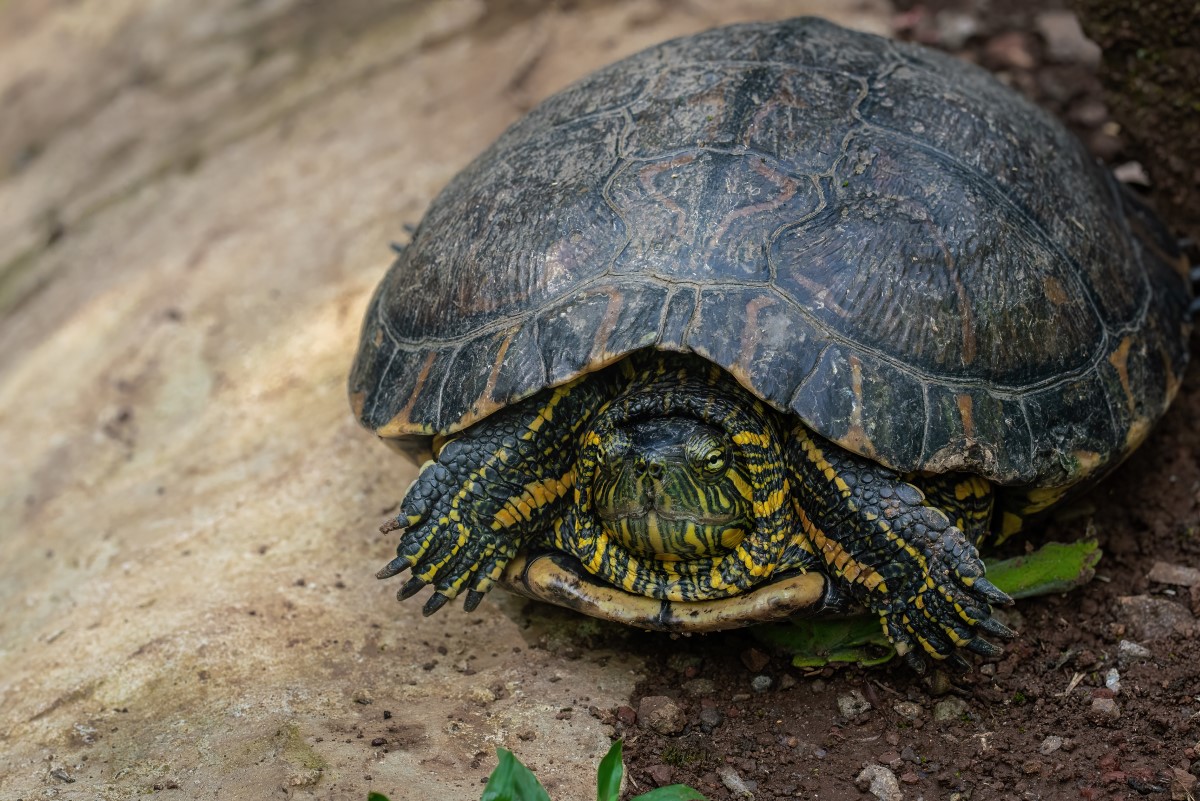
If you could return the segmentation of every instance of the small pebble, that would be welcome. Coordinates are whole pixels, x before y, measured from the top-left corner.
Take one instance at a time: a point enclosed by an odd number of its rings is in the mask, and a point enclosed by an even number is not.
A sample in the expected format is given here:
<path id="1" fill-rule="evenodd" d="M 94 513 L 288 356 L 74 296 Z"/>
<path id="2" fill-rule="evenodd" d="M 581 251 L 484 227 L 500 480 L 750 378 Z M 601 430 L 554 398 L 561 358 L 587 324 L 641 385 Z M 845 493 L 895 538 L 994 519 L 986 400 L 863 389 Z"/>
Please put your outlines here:
<path id="1" fill-rule="evenodd" d="M 898 715 L 909 720 L 914 720 L 922 717 L 924 711 L 921 705 L 913 702 L 905 701 L 895 702 L 893 708 Z"/>
<path id="2" fill-rule="evenodd" d="M 1116 166 L 1112 170 L 1113 176 L 1120 182 L 1126 184 L 1134 184 L 1147 187 L 1151 185 L 1151 180 L 1148 173 L 1145 168 L 1140 162 L 1134 161 L 1129 161 Z"/>
<path id="3" fill-rule="evenodd" d="M 702 730 L 709 733 L 723 723 L 724 717 L 719 708 L 712 706 L 710 707 L 705 707 L 701 710 L 699 718 Z"/>
<path id="4" fill-rule="evenodd" d="M 738 798 L 749 799 L 754 799 L 754 794 L 748 785 L 734 768 L 728 765 L 724 765 L 717 771 L 724 786 Z"/>
<path id="5" fill-rule="evenodd" d="M 764 675 L 756 675 L 751 682 L 751 687 L 755 693 L 766 693 L 771 687 L 773 682 L 770 676 Z"/>
<path id="6" fill-rule="evenodd" d="M 1171 799 L 1192 799 L 1196 797 L 1195 791 L 1198 781 L 1197 775 L 1181 768 L 1177 767 L 1172 768 Z"/>
<path id="7" fill-rule="evenodd" d="M 1045 42 L 1048 56 L 1053 60 L 1066 63 L 1077 63 L 1092 67 L 1099 66 L 1101 58 L 1101 49 L 1097 44 L 1086 37 L 1077 17 L 1073 12 L 1065 10 L 1050 10 L 1039 13 L 1035 19 L 1035 26 Z"/>
<path id="8" fill-rule="evenodd" d="M 1151 641 L 1166 637 L 1193 634 L 1200 625 L 1192 615 L 1189 609 L 1178 603 L 1166 599 L 1142 595 L 1135 596 L 1122 596 L 1117 599 L 1117 613 L 1118 621 L 1125 624 L 1126 629 L 1133 639 L 1140 641 Z"/>
<path id="9" fill-rule="evenodd" d="M 792 675 L 785 673 L 780 677 L 779 684 L 779 688 L 782 690 L 787 690 L 797 686 L 797 680 Z"/>
<path id="10" fill-rule="evenodd" d="M 1121 690 L 1120 674 L 1116 668 L 1111 668 L 1105 675 L 1105 687 L 1111 691 L 1115 695 L 1119 694 Z"/>
<path id="11" fill-rule="evenodd" d="M 868 712 L 874 707 L 866 700 L 861 691 L 855 689 L 846 694 L 839 695 L 837 699 L 837 704 L 840 714 L 847 719 L 852 719 Z"/>
<path id="12" fill-rule="evenodd" d="M 911 746 L 905 746 L 901 752 L 901 758 L 903 761 L 915 764 L 920 764 L 921 760 L 915 751 Z"/>
<path id="13" fill-rule="evenodd" d="M 937 703 L 934 708 L 933 715 L 934 720 L 940 722 L 953 721 L 962 719 L 968 712 L 968 706 L 962 699 L 955 697 L 948 697 Z"/>
<path id="14" fill-rule="evenodd" d="M 1118 647 L 1118 663 L 1123 667 L 1127 666 L 1131 663 L 1140 660 L 1148 659 L 1152 657 L 1152 652 L 1147 648 L 1135 642 L 1127 640 L 1121 640 Z"/>
<path id="15" fill-rule="evenodd" d="M 985 48 L 987 58 L 1001 68 L 1031 69 L 1035 64 L 1030 44 L 1026 36 L 1019 32 L 1010 32 L 995 37 L 989 40 Z"/>
<path id="16" fill-rule="evenodd" d="M 57 780 L 67 783 L 74 783 L 75 779 L 65 770 L 61 768 L 56 768 L 50 771 L 50 775 Z"/>
<path id="17" fill-rule="evenodd" d="M 665 696 L 648 696 L 641 699 L 637 713 L 637 719 L 640 725 L 647 727 L 660 734 L 667 735 L 673 735 L 681 733 L 686 725 L 686 719 L 682 710 L 673 700 Z"/>
<path id="18" fill-rule="evenodd" d="M 1101 697 L 1093 698 L 1089 712 L 1089 716 L 1094 720 L 1099 722 L 1112 721 L 1117 721 L 1120 717 L 1120 709 L 1116 702 L 1113 698 Z"/>
<path id="19" fill-rule="evenodd" d="M 938 42 L 941 47 L 952 51 L 961 49 L 968 40 L 980 32 L 979 20 L 973 15 L 967 12 L 946 9 L 938 12 L 935 18 Z"/>
<path id="20" fill-rule="evenodd" d="M 1162 562 L 1161 561 L 1154 564 L 1148 575 L 1150 581 L 1172 585 L 1192 587 L 1200 585 L 1200 569 L 1186 566 Z"/>
<path id="21" fill-rule="evenodd" d="M 1048 756 L 1061 748 L 1063 744 L 1063 738 L 1060 736 L 1053 735 L 1045 738 L 1042 742 L 1038 749 L 1039 755 Z"/>
<path id="22" fill-rule="evenodd" d="M 1091 98 L 1081 100 L 1072 105 L 1067 114 L 1069 120 L 1089 128 L 1096 128 L 1103 124 L 1108 118 L 1108 110 L 1103 102 Z"/>
<path id="23" fill-rule="evenodd" d="M 881 801 L 902 801 L 903 795 L 899 785 L 899 781 L 894 773 L 886 767 L 879 765 L 869 765 L 856 777 L 855 782 L 859 789 L 870 793 Z"/>
<path id="24" fill-rule="evenodd" d="M 631 726 L 636 723 L 637 715 L 636 711 L 630 706 L 624 705 L 617 708 L 616 712 L 616 716 L 619 721 L 627 726 Z"/>
<path id="25" fill-rule="evenodd" d="M 825 691 L 827 685 L 825 681 L 819 678 L 813 680 L 810 685 L 811 691 L 814 693 L 820 693 Z"/>
<path id="26" fill-rule="evenodd" d="M 670 765 L 660 764 L 651 767 L 647 769 L 647 773 L 658 788 L 672 783 L 674 776 L 674 770 Z"/>

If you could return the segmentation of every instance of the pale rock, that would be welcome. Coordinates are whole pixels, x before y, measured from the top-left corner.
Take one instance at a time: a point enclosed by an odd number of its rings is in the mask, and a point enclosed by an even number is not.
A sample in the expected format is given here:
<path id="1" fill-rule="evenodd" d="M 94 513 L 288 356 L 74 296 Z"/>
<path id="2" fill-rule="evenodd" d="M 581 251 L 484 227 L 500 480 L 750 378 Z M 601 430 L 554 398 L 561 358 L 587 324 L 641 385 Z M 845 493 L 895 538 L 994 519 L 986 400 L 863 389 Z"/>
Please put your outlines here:
<path id="1" fill-rule="evenodd" d="M 904 795 L 900 787 L 899 781 L 894 773 L 889 769 L 881 765 L 873 764 L 864 768 L 856 778 L 855 782 L 859 789 L 870 793 L 881 801 L 902 801 Z"/>

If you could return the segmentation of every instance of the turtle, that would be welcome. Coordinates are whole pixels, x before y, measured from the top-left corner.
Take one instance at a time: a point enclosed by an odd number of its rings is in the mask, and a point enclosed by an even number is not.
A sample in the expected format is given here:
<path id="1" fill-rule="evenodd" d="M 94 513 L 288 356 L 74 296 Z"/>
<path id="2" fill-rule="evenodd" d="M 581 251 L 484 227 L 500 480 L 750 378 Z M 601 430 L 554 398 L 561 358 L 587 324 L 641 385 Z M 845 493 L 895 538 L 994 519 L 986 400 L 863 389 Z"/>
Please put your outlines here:
<path id="1" fill-rule="evenodd" d="M 931 658 L 963 671 L 967 653 L 995 656 L 1014 634 L 993 613 L 1012 600 L 988 580 L 978 549 L 1101 479 L 1143 442 L 1178 390 L 1188 357 L 1190 285 L 1186 260 L 1164 225 L 1053 118 L 978 68 L 944 54 L 809 18 L 728 26 L 663 43 L 599 70 L 536 106 L 447 184 L 433 202 L 368 303 L 349 383 L 351 404 L 361 424 L 423 466 L 384 531 L 400 531 L 397 555 L 377 576 L 412 572 L 397 594 L 402 601 L 432 584 L 425 615 L 461 595 L 471 611 L 495 584 L 646 628 L 683 632 L 738 626 L 763 619 L 865 608 L 917 670 Z"/>

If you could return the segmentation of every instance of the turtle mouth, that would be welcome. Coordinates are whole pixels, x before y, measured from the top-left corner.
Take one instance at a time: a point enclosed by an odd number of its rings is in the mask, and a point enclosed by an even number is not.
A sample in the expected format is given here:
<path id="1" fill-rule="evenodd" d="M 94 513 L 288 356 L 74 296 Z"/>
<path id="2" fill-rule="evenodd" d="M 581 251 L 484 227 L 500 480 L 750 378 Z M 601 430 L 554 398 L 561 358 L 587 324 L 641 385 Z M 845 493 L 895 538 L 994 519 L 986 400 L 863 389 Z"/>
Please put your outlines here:
<path id="1" fill-rule="evenodd" d="M 738 628 L 753 624 L 795 617 L 829 616 L 848 612 L 849 606 L 826 576 L 818 572 L 787 571 L 776 575 L 746 592 L 723 598 L 692 601 L 670 601 L 632 593 L 601 580 L 587 571 L 579 560 L 567 553 L 551 550 L 527 550 L 519 553 L 510 561 L 497 583 L 518 595 L 572 609 L 590 616 L 648 630 L 676 633 L 698 633 Z"/>
<path id="2" fill-rule="evenodd" d="M 738 522 L 739 516 L 733 513 L 702 513 L 661 507 L 655 502 L 649 500 L 641 504 L 632 504 L 611 508 L 596 509 L 596 514 L 602 520 L 610 523 L 625 520 L 640 520 L 652 516 L 668 522 L 692 523 L 698 526 L 724 526 Z"/>

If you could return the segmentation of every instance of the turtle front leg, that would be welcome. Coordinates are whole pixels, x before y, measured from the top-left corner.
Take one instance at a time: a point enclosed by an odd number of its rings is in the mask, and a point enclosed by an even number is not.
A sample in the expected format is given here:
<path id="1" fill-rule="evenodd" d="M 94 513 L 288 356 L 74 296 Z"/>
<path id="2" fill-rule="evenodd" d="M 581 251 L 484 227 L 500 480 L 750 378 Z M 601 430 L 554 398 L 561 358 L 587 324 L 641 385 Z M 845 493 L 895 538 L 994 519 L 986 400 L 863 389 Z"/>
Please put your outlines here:
<path id="1" fill-rule="evenodd" d="M 793 471 L 797 479 L 801 524 L 814 552 L 821 555 L 834 576 L 842 581 L 853 599 L 879 614 L 884 631 L 901 655 L 918 671 L 924 670 L 923 651 L 963 672 L 970 666 L 957 652 L 960 647 L 987 656 L 999 655 L 1001 649 L 977 635 L 984 633 L 1008 640 L 1015 634 L 991 616 L 991 604 L 1008 605 L 1012 600 L 984 577 L 984 567 L 974 543 L 940 509 L 926 505 L 925 494 L 892 471 L 815 437 L 803 426 L 795 427 L 790 444 Z"/>
<path id="2" fill-rule="evenodd" d="M 602 385 L 594 378 L 585 377 L 494 413 L 446 442 L 434 460 L 426 463 L 402 501 L 398 517 L 381 527 L 383 531 L 403 530 L 396 557 L 376 575 L 382 580 L 411 568 L 411 576 L 397 593 L 402 601 L 432 583 L 436 590 L 423 607 L 424 615 L 432 614 L 465 590 L 464 609 L 474 610 L 516 553 L 534 537 L 548 536 L 555 519 L 561 517 L 572 500 L 578 429 L 588 421 L 603 401 Z"/>

